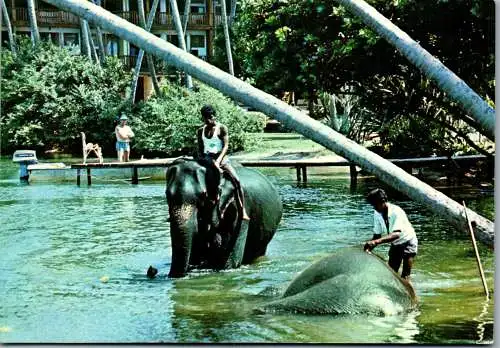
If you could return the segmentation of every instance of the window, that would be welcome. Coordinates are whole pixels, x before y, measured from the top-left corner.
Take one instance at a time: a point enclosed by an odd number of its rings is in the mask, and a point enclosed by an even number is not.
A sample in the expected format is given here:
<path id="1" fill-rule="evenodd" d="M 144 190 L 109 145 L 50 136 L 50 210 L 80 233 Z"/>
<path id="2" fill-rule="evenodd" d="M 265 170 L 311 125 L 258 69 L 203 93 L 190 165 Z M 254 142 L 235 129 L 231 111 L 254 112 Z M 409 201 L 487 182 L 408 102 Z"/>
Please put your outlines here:
<path id="1" fill-rule="evenodd" d="M 40 32 L 40 38 L 45 41 L 50 41 L 58 45 L 59 43 L 59 33 Z"/>
<path id="2" fill-rule="evenodd" d="M 190 44 L 191 48 L 205 48 L 205 36 L 201 35 L 191 35 L 190 38 Z"/>
<path id="3" fill-rule="evenodd" d="M 179 43 L 177 35 L 167 35 L 167 41 L 178 47 L 179 47 Z"/>
<path id="4" fill-rule="evenodd" d="M 205 13 L 205 9 L 204 5 L 194 5 L 190 7 L 191 14 L 203 14 Z"/>
<path id="5" fill-rule="evenodd" d="M 1 35 L 2 41 L 1 46 L 4 47 L 9 47 L 8 35 L 7 31 L 2 31 Z"/>
<path id="6" fill-rule="evenodd" d="M 139 52 L 139 48 L 136 46 L 132 44 L 130 44 L 130 51 L 129 49 L 130 54 L 128 55 L 133 56 L 138 56 Z"/>
<path id="7" fill-rule="evenodd" d="M 79 45 L 79 38 L 77 33 L 64 33 L 64 46 L 77 45 Z"/>

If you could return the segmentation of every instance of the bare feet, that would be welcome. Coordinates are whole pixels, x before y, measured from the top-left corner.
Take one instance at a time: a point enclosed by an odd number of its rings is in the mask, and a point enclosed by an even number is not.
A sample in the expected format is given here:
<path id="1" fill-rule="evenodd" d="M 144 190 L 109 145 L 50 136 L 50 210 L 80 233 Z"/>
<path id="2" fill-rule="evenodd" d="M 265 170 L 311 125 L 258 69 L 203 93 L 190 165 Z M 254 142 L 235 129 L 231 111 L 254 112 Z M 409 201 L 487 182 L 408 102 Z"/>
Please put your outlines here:
<path id="1" fill-rule="evenodd" d="M 245 210 L 243 210 L 242 219 L 242 220 L 249 221 L 250 219 L 250 218 L 247 214 Z"/>

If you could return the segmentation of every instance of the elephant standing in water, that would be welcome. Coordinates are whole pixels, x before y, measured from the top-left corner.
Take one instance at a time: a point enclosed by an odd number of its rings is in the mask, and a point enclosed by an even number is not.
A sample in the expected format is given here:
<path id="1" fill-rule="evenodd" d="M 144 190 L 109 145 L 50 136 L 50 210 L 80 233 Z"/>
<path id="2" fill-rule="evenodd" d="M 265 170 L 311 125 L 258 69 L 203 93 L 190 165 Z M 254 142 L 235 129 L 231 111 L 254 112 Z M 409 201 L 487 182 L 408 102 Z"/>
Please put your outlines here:
<path id="1" fill-rule="evenodd" d="M 290 284 L 281 298 L 266 304 L 256 310 L 260 312 L 289 312 L 309 314 L 360 314 L 391 315 L 410 310 L 416 307 L 417 301 L 413 287 L 392 270 L 381 258 L 358 249 L 346 248 L 320 260 L 303 271 Z"/>
<path id="2" fill-rule="evenodd" d="M 239 166 L 235 166 L 245 195 L 245 209 L 251 221 L 243 221 L 235 199 L 235 188 L 230 179 L 221 174 L 213 164 L 183 158 L 174 161 L 167 171 L 166 195 L 170 214 L 170 230 L 172 253 L 172 260 L 169 277 L 184 277 L 190 268 L 202 268 L 220 269 L 235 268 L 251 262 L 258 257 L 264 255 L 281 219 L 283 209 L 281 200 L 276 189 L 268 179 L 257 171 Z"/>

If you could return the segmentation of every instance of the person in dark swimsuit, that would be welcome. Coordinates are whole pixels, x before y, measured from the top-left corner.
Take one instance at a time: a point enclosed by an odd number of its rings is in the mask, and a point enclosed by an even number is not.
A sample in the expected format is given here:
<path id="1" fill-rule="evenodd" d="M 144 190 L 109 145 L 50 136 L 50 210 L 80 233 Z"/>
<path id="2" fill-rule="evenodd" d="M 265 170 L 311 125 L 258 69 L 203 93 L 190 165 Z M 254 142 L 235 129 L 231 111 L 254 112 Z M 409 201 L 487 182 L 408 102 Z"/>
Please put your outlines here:
<path id="1" fill-rule="evenodd" d="M 231 177 L 231 180 L 235 186 L 238 204 L 242 215 L 242 220 L 250 220 L 246 212 L 244 202 L 244 193 L 238 177 L 228 158 L 226 156 L 229 145 L 229 139 L 228 130 L 226 126 L 220 123 L 216 122 L 216 110 L 210 105 L 206 105 L 201 108 L 201 114 L 204 122 L 204 126 L 200 127 L 197 132 L 198 148 L 198 153 L 199 157 L 213 162 L 214 164 L 219 170 L 224 171 Z"/>

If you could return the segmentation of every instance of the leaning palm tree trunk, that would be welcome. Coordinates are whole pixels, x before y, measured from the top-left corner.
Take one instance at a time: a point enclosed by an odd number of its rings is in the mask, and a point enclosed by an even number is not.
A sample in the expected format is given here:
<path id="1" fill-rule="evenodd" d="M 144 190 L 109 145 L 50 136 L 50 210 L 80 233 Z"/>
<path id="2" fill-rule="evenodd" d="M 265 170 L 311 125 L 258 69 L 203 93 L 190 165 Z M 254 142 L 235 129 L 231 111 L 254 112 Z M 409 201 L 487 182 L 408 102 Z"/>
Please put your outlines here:
<path id="1" fill-rule="evenodd" d="M 183 30 L 178 9 L 176 0 L 170 0 L 170 2 L 172 13 L 173 18 L 176 29 L 177 34 L 180 47 L 183 51 L 187 52 L 187 48 Z M 191 76 L 186 72 L 186 86 L 188 89 L 192 89 L 193 85 Z"/>
<path id="2" fill-rule="evenodd" d="M 4 0 L 0 0 L 1 2 L 3 16 L 8 35 L 9 43 L 11 51 L 13 56 L 16 56 L 16 52 L 17 52 L 11 24 L 7 8 Z"/>
<path id="3" fill-rule="evenodd" d="M 93 60 L 95 60 L 96 64 L 99 65 L 100 65 L 99 57 L 98 57 L 91 31 L 90 27 L 87 21 L 86 22 L 86 26 L 88 34 L 90 48 L 91 50 L 91 55 Z"/>
<path id="4" fill-rule="evenodd" d="M 187 37 L 187 26 L 189 19 L 191 3 L 191 0 L 186 0 L 185 2 L 184 13 L 183 24 L 182 24 L 184 36 Z"/>
<path id="5" fill-rule="evenodd" d="M 154 60 L 152 55 L 150 54 L 146 54 L 147 64 L 148 62 L 148 67 L 151 77 L 154 89 L 157 96 L 161 96 L 161 90 L 159 86 L 154 66 Z M 144 9 L 144 5 L 143 0 L 137 0 L 138 8 L 139 19 L 139 23 L 141 27 L 147 30 L 146 27 L 146 23 Z"/>
<path id="6" fill-rule="evenodd" d="M 222 19 L 224 34 L 225 44 L 228 63 L 229 71 L 230 74 L 234 76 L 234 68 L 232 56 L 230 39 L 229 34 L 228 23 L 227 19 L 226 2 L 225 0 L 221 0 Z"/>
<path id="7" fill-rule="evenodd" d="M 97 26 L 96 29 L 96 34 L 99 51 L 99 56 L 101 63 L 104 63 L 106 57 L 106 53 L 103 40 L 103 35 L 101 30 L 99 26 Z M 93 3 L 99 6 L 101 6 L 101 0 L 92 0 Z"/>
<path id="8" fill-rule="evenodd" d="M 89 60 L 92 60 L 90 44 L 89 39 L 89 35 L 87 25 L 87 21 L 84 19 L 80 18 L 80 25 L 82 34 L 81 45 L 81 52 L 82 54 L 87 56 Z"/>
<path id="9" fill-rule="evenodd" d="M 237 0 L 231 0 L 230 17 L 229 25 L 232 26 L 232 25 L 234 21 L 236 16 L 236 12 Z"/>
<path id="10" fill-rule="evenodd" d="M 143 58 L 144 56 L 144 50 L 140 49 L 135 66 L 134 71 L 131 87 L 130 101 L 133 104 L 135 100 L 136 93 L 138 81 L 139 76 Z M 146 30 L 149 32 L 151 29 L 152 25 L 156 12 L 160 0 L 154 0 L 151 9 L 150 13 L 149 13 L 146 25 Z"/>
<path id="11" fill-rule="evenodd" d="M 375 31 L 398 49 L 409 61 L 415 65 L 427 76 L 436 82 L 438 86 L 450 96 L 454 100 L 458 102 L 466 113 L 471 115 L 480 125 L 482 129 L 477 129 L 483 134 L 493 141 L 495 136 L 495 110 L 491 107 L 463 81 L 438 60 L 423 48 L 407 34 L 400 29 L 371 6 L 362 0 L 336 0 L 362 20 Z"/>
<path id="12" fill-rule="evenodd" d="M 295 108 L 235 77 L 230 75 L 219 69 L 132 24 L 127 21 L 84 0 L 43 0 L 60 8 L 92 21 L 106 30 L 167 61 L 179 69 L 181 69 L 236 100 L 250 106 L 276 119 L 289 128 L 298 132 L 355 163 L 366 170 L 376 175 L 379 179 L 417 201 L 423 204 L 434 213 L 444 218 L 460 230 L 465 233 L 467 223 L 462 205 L 414 177 L 392 163 L 342 135 L 325 125 L 309 117 Z M 468 209 L 469 217 L 476 222 L 476 231 L 478 239 L 489 246 L 494 247 L 494 224 L 489 220 Z"/>
<path id="13" fill-rule="evenodd" d="M 31 37 L 33 44 L 34 45 L 38 44 L 40 40 L 40 36 L 37 24 L 35 8 L 34 0 L 27 0 L 28 13 L 28 17 L 30 25 Z"/>

